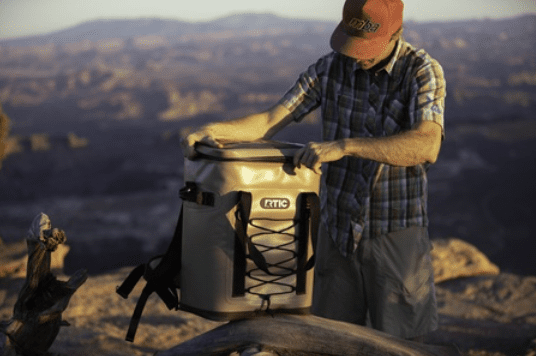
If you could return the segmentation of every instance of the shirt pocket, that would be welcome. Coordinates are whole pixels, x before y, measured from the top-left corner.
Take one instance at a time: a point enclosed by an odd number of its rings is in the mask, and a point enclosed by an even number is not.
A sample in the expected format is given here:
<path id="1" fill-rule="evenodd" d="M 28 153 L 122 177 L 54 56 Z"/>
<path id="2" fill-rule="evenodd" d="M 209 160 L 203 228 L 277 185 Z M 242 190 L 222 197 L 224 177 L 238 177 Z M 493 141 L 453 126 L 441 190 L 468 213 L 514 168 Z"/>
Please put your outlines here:
<path id="1" fill-rule="evenodd" d="M 383 129 L 385 135 L 387 136 L 395 134 L 403 130 L 411 129 L 411 123 L 409 122 L 409 118 L 407 105 L 398 99 L 389 99 L 384 103 L 382 115 Z"/>
<path id="2" fill-rule="evenodd" d="M 373 135 L 375 128 L 375 119 L 373 115 L 370 119 L 367 114 L 370 106 L 367 101 L 355 96 L 344 94 L 340 94 L 337 99 L 337 109 L 339 114 L 338 119 L 338 124 L 341 130 L 342 129 L 348 130 L 346 137 L 369 136 Z"/>

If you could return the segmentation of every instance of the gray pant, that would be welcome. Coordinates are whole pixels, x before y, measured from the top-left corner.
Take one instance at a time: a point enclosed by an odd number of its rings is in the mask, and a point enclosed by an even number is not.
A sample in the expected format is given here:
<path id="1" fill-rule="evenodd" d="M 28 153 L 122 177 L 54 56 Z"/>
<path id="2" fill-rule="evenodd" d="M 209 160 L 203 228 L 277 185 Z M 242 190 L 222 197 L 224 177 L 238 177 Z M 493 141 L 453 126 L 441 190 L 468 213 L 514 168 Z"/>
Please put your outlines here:
<path id="1" fill-rule="evenodd" d="M 322 225 L 320 232 L 316 255 L 315 277 L 312 312 L 318 316 L 363 325 L 369 323 L 374 328 L 402 338 L 410 338 L 422 335 L 437 329 L 438 319 L 434 284 L 430 253 L 431 245 L 428 237 L 427 228 L 413 227 L 369 239 L 364 239 L 360 241 L 357 253 L 346 258 L 341 255 L 332 239 Z"/>

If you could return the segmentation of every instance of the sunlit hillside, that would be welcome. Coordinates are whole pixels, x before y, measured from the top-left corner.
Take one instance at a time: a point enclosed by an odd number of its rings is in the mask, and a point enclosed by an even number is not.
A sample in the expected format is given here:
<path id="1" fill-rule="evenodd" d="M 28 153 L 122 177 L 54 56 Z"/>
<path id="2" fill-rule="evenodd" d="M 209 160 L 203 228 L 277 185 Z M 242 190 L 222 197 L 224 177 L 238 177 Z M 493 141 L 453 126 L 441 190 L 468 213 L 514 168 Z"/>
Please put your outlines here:
<path id="1" fill-rule="evenodd" d="M 295 82 L 297 75 L 330 49 L 327 43 L 336 23 L 285 19 L 267 15 L 238 15 L 209 22 L 196 24 L 156 19 L 94 22 L 44 36 L 0 42 L 0 102 L 11 121 L 11 131 L 6 141 L 8 154 L 0 172 L 0 237 L 13 241 L 24 235 L 30 218 L 44 210 L 79 241 L 78 247 L 73 247 L 71 263 L 96 260 L 88 242 L 104 241 L 110 260 L 98 255 L 102 265 L 125 264 L 117 257 L 123 246 L 116 241 L 129 241 L 131 260 L 157 248 L 172 232 L 180 202 L 177 193 L 182 184 L 182 158 L 177 133 L 184 127 L 237 116 L 269 107 Z M 520 273 L 536 273 L 531 253 L 536 246 L 533 234 L 536 194 L 533 186 L 534 168 L 532 163 L 536 145 L 536 14 L 512 19 L 437 23 L 405 23 L 404 38 L 417 47 L 425 49 L 443 65 L 447 82 L 446 135 L 438 162 L 430 169 L 430 232 L 433 237 L 455 236 L 473 243 L 503 268 Z M 293 126 L 276 138 L 304 142 L 320 139 L 319 115 L 313 115 L 303 124 Z"/>
<path id="2" fill-rule="evenodd" d="M 131 20 L 88 23 L 66 31 L 37 38 L 0 42 L 0 100 L 8 112 L 16 118 L 14 127 L 41 124 L 50 127 L 59 122 L 74 126 L 88 121 L 111 120 L 173 121 L 209 114 L 227 118 L 270 105 L 293 83 L 297 75 L 321 55 L 329 51 L 328 39 L 336 23 L 308 21 L 295 21 L 273 17 L 274 21 L 260 21 L 258 17 L 233 17 L 202 24 L 190 24 L 166 20 Z M 449 120 L 486 120 L 531 118 L 536 107 L 536 15 L 514 19 L 421 24 L 408 22 L 405 27 L 404 37 L 417 47 L 425 49 L 443 64 L 448 85 L 447 111 Z"/>

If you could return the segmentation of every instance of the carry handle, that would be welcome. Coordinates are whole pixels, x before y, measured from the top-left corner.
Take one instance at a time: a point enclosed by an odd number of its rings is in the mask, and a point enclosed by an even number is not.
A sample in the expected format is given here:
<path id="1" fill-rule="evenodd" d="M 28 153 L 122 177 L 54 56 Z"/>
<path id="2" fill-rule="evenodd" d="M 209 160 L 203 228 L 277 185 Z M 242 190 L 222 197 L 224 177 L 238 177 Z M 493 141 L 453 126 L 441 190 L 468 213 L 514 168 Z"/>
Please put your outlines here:
<path id="1" fill-rule="evenodd" d="M 196 158 L 204 158 L 217 161 L 261 162 L 284 163 L 292 163 L 295 152 L 304 146 L 303 144 L 283 142 L 279 141 L 260 140 L 249 142 L 229 142 L 223 147 L 217 147 L 201 142 L 195 142 L 194 147 Z M 239 152 L 245 148 L 249 152 L 245 155 Z M 258 147 L 252 150 L 247 149 L 253 148 L 258 144 Z"/>

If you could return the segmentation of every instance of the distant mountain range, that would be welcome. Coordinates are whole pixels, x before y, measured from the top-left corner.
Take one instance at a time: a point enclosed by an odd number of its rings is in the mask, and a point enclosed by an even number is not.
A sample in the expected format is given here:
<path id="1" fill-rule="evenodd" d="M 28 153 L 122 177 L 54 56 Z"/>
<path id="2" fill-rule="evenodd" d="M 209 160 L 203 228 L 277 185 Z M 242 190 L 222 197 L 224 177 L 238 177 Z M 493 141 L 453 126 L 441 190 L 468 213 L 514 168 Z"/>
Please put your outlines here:
<path id="1" fill-rule="evenodd" d="M 314 20 L 293 19 L 285 18 L 270 14 L 236 14 L 205 22 L 188 22 L 184 21 L 153 18 L 141 19 L 117 19 L 90 21 L 79 25 L 55 32 L 39 36 L 31 36 L 22 38 L 0 41 L 0 45 L 17 46 L 36 46 L 51 43 L 60 45 L 84 40 L 97 41 L 109 38 L 127 39 L 140 36 L 162 36 L 172 40 L 178 36 L 186 34 L 199 34 L 220 32 L 229 30 L 236 31 L 261 31 L 269 29 L 277 29 L 283 31 L 297 31 L 304 32 L 309 29 L 321 26 L 335 27 L 335 22 Z"/>
<path id="2" fill-rule="evenodd" d="M 94 21 L 50 34 L 0 42 L 0 101 L 12 118 L 14 127 L 26 127 L 45 122 L 49 125 L 70 123 L 76 125 L 81 122 L 118 119 L 171 121 L 208 115 L 231 117 L 263 108 L 275 102 L 294 81 L 297 75 L 320 56 L 330 51 L 329 38 L 337 23 L 312 20 L 295 20 L 268 14 L 244 14 L 230 16 L 208 22 L 196 23 L 156 19 Z M 533 117 L 536 107 L 536 14 L 511 19 L 423 23 L 409 22 L 405 24 L 404 37 L 417 48 L 424 48 L 443 65 L 447 82 L 447 113 L 450 120 L 492 120 L 510 117 L 517 118 Z"/>
<path id="3" fill-rule="evenodd" d="M 179 35 L 197 33 L 195 34 L 211 33 L 230 30 L 259 31 L 270 29 L 276 29 L 284 31 L 306 32 L 314 28 L 335 27 L 337 22 L 327 21 L 286 18 L 271 14 L 236 14 L 205 22 L 191 22 L 156 18 L 136 19 L 121 19 L 99 20 L 87 22 L 62 30 L 38 36 L 30 36 L 16 39 L 0 40 L 0 45 L 13 46 L 35 46 L 50 43 L 54 43 L 58 45 L 86 40 L 97 41 L 109 38 L 116 38 L 127 39 L 139 36 L 163 36 L 172 39 Z M 406 29 L 420 32 L 430 28 L 451 33 L 462 33 L 466 32 L 481 33 L 496 33 L 507 32 L 515 36 L 524 35 L 529 36 L 533 33 L 536 22 L 536 13 L 515 18 L 476 20 L 464 20 L 444 22 L 421 22 L 407 21 L 404 25 Z"/>

